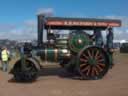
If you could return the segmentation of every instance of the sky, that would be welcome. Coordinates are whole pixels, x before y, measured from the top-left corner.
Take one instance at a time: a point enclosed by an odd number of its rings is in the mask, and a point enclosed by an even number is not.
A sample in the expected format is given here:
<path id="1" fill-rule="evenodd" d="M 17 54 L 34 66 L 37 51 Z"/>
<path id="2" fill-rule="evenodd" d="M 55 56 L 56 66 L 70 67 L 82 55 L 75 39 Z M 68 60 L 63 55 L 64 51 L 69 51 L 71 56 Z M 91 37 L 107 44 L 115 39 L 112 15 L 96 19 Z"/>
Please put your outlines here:
<path id="1" fill-rule="evenodd" d="M 123 26 L 120 28 L 115 29 L 115 39 L 127 39 L 128 31 L 128 14 L 127 10 L 128 8 L 127 3 L 128 5 L 128 0 L 0 0 L 0 38 L 13 39 L 17 39 L 15 40 L 22 39 L 36 39 L 37 35 L 37 17 L 36 17 L 38 13 L 50 13 L 54 16 L 69 17 L 86 17 L 104 18 L 121 19 L 123 23 Z"/>

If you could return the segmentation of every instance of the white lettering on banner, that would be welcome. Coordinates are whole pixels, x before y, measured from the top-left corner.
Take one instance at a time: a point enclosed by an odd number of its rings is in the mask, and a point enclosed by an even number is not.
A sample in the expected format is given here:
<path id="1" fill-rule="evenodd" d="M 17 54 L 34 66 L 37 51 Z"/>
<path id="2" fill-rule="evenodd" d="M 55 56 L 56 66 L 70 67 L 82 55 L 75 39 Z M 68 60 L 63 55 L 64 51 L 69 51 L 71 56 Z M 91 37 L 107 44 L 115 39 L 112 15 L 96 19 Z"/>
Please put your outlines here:
<path id="1" fill-rule="evenodd" d="M 91 21 L 93 22 L 89 21 L 91 22 L 87 21 L 48 21 L 46 25 L 50 25 L 59 26 L 116 26 L 114 27 L 118 26 L 116 27 L 120 26 L 120 23 L 112 22 L 97 22 Z"/>

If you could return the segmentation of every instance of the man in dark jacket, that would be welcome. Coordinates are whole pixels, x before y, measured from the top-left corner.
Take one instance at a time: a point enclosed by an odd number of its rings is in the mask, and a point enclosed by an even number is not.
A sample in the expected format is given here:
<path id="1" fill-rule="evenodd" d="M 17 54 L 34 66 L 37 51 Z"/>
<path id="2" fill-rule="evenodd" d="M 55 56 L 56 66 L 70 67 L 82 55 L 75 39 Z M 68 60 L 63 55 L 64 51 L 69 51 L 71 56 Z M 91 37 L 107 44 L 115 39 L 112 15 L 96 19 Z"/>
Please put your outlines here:
<path id="1" fill-rule="evenodd" d="M 107 39 L 107 44 L 106 44 L 108 51 L 110 55 L 110 58 L 112 62 L 111 63 L 110 67 L 111 69 L 114 64 L 113 61 L 113 41 L 114 37 L 113 30 L 114 29 L 110 28 L 108 29 L 108 33 L 106 37 Z"/>
<path id="2" fill-rule="evenodd" d="M 103 39 L 102 35 L 101 30 L 97 29 L 95 31 L 94 29 L 94 34 L 95 42 L 96 46 L 101 47 L 103 46 Z"/>
<path id="3" fill-rule="evenodd" d="M 108 29 L 107 40 L 107 47 L 109 50 L 110 52 L 112 48 L 113 50 L 113 42 L 114 36 L 112 28 L 110 28 Z"/>

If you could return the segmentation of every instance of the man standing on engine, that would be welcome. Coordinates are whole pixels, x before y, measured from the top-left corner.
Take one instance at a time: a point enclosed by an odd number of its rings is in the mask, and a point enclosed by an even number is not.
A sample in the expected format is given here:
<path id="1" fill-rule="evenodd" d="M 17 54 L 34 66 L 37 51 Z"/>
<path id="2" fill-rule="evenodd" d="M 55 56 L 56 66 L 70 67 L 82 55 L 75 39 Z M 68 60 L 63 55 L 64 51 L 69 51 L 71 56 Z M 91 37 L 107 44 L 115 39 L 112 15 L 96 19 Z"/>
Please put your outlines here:
<path id="1" fill-rule="evenodd" d="M 110 28 L 108 29 L 107 40 L 107 47 L 111 53 L 113 50 L 112 51 L 113 48 L 113 38 L 114 40 L 113 32 L 112 28 Z"/>
<path id="2" fill-rule="evenodd" d="M 114 37 L 113 30 L 114 29 L 110 28 L 108 29 L 108 33 L 106 37 L 107 39 L 107 48 L 109 53 L 112 60 L 111 59 L 112 63 L 110 66 L 111 69 L 113 65 L 114 65 L 113 60 L 113 50 L 114 52 L 113 47 L 113 41 Z"/>
<path id="3" fill-rule="evenodd" d="M 103 46 L 103 39 L 101 31 L 102 30 L 96 29 L 94 31 L 95 44 L 96 46 L 101 47 Z"/>

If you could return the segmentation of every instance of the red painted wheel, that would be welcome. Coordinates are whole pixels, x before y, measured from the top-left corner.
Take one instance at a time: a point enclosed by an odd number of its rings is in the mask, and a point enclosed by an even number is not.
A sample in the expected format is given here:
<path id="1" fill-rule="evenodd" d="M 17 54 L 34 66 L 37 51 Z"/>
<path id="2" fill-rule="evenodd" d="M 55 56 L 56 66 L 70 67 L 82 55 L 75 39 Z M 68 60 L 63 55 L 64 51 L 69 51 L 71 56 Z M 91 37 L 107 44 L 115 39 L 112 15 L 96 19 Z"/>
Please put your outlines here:
<path id="1" fill-rule="evenodd" d="M 78 65 L 79 69 L 78 68 L 79 72 L 83 79 L 90 79 L 88 80 L 92 79 L 90 80 L 98 79 L 102 78 L 107 72 L 109 70 L 109 66 L 108 57 L 107 55 L 102 48 L 94 47 L 87 47 L 89 48 L 85 48 L 82 50 L 81 51 L 79 54 L 78 60 L 79 58 L 79 65 L 78 63 L 79 67 Z"/>

